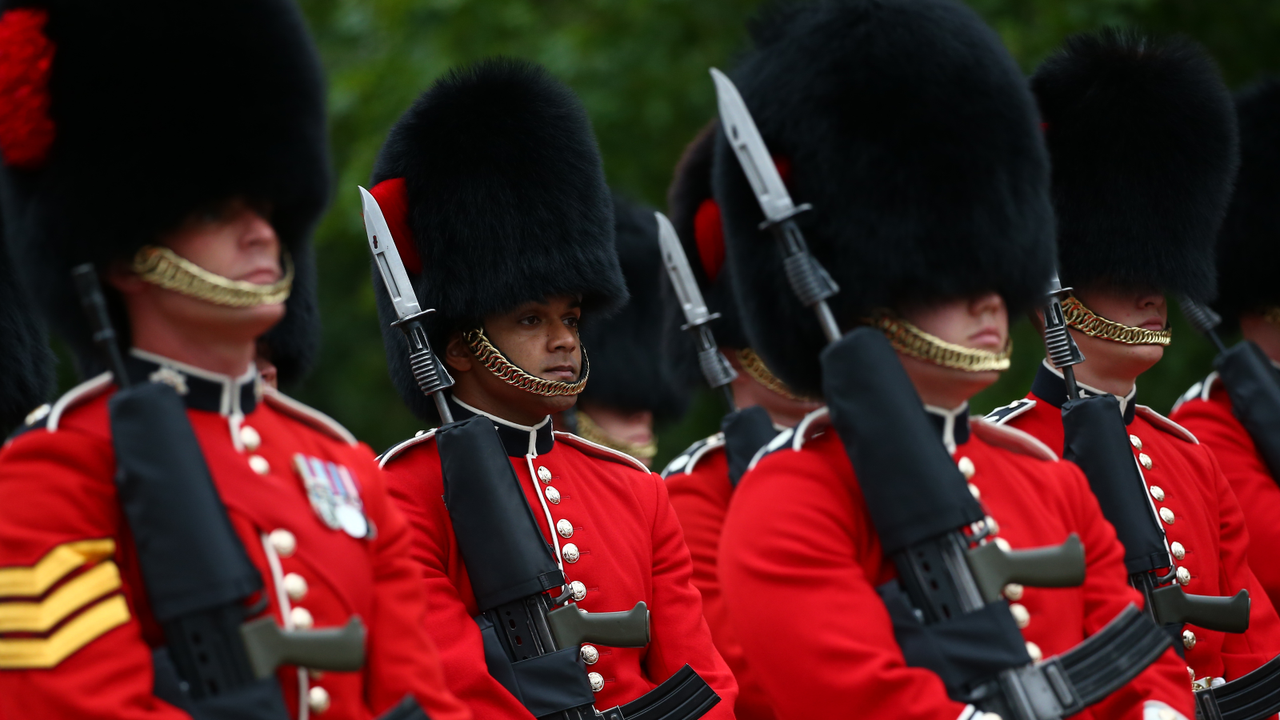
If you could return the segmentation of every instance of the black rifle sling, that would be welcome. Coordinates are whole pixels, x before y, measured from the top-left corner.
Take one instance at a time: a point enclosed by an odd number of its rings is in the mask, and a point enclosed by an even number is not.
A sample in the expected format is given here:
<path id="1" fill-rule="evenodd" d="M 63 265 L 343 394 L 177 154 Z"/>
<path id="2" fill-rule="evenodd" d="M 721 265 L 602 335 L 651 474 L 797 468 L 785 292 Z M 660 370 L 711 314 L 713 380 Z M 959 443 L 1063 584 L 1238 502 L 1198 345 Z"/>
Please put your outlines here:
<path id="1" fill-rule="evenodd" d="M 760 406 L 753 406 L 732 412 L 724 417 L 721 424 L 721 429 L 724 435 L 726 456 L 728 464 L 730 484 L 735 488 L 757 452 L 778 434 L 766 410 Z"/>
<path id="2" fill-rule="evenodd" d="M 158 654 L 158 661 L 171 660 L 197 718 L 287 718 L 280 687 L 274 678 L 256 680 L 241 638 L 240 627 L 246 618 L 246 599 L 263 589 L 262 577 L 249 559 L 218 494 L 180 397 L 172 387 L 156 383 L 143 383 L 119 390 L 108 402 L 111 431 L 116 458 L 118 495 L 133 537 L 150 607 L 166 635 L 167 653 Z"/>
<path id="3" fill-rule="evenodd" d="M 1230 398 L 1233 411 L 1253 440 L 1273 479 L 1280 483 L 1280 375 L 1259 348 L 1250 341 L 1244 341 L 1223 352 L 1214 362 Z"/>

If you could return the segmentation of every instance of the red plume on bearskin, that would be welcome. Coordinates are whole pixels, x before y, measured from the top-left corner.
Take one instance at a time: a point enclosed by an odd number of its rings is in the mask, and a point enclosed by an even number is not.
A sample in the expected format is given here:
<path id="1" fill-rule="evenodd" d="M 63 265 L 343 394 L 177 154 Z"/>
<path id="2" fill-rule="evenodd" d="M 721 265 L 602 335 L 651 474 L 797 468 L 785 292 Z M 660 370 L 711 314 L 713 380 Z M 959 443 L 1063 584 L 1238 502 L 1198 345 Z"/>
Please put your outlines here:
<path id="1" fill-rule="evenodd" d="M 0 154 L 7 165 L 23 169 L 33 169 L 42 165 L 54 140 L 55 128 L 49 114 L 50 101 L 48 86 L 55 45 L 42 32 L 49 16 L 43 9 L 17 8 L 0 13 Z"/>

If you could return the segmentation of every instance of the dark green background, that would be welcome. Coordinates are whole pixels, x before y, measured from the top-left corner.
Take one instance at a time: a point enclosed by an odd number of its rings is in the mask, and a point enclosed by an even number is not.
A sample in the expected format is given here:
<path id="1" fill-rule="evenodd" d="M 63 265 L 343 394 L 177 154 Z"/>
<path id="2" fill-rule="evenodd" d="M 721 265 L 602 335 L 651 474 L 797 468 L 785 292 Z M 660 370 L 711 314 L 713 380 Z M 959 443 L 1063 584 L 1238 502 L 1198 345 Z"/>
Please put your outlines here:
<path id="1" fill-rule="evenodd" d="M 419 93 L 448 68 L 493 55 L 524 57 L 544 64 L 581 94 L 591 115 L 612 186 L 661 208 L 673 167 L 685 144 L 714 113 L 714 93 L 706 68 L 729 65 L 745 42 L 744 23 L 758 5 L 757 0 L 302 0 L 329 71 L 332 145 L 338 181 L 335 200 L 317 233 L 325 330 L 322 363 L 302 386 L 285 390 L 334 416 L 378 451 L 420 429 L 389 383 L 376 317 L 356 185 L 365 182 L 386 130 Z M 992 25 L 1027 71 L 1072 33 L 1108 25 L 1141 27 L 1157 33 L 1184 32 L 1210 47 L 1232 88 L 1280 68 L 1280 3 L 1275 0 L 969 0 Z M 1141 400 L 1161 411 L 1210 367 L 1211 353 L 1206 343 L 1175 317 L 1174 343 L 1163 362 L 1140 380 Z M 1041 355 L 1037 337 L 1025 320 L 1015 329 L 1015 367 L 973 402 L 975 410 L 986 410 L 1022 395 Z M 660 429 L 660 463 L 717 427 L 720 408 L 707 394 L 680 424 Z"/>

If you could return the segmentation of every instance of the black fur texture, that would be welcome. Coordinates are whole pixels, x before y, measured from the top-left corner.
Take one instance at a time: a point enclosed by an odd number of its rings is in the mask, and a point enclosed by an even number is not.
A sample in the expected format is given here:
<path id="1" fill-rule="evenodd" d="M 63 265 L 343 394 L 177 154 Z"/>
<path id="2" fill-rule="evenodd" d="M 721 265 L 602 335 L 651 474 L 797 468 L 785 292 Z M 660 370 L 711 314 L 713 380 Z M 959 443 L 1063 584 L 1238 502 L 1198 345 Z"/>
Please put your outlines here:
<path id="1" fill-rule="evenodd" d="M 1051 158 L 1061 280 L 1066 286 L 1085 287 L 1096 285 L 1146 288 L 1206 301 L 1215 296 L 1214 240 L 1227 205 L 1238 160 L 1236 120 L 1232 99 L 1212 61 L 1198 45 L 1180 38 L 1158 41 L 1128 32 L 1108 31 L 1075 36 L 1036 70 L 1031 83 L 1041 114 Z"/>
<path id="2" fill-rule="evenodd" d="M 998 291 L 1015 314 L 1041 300 L 1046 287 L 1054 253 L 1047 158 L 1025 79 L 996 36 L 972 11 L 952 0 L 822 0 L 772 9 L 767 36 L 732 74 L 772 154 L 789 161 L 792 200 L 815 206 L 799 220 L 811 250 L 841 287 L 829 305 L 846 330 L 873 311 Z M 715 195 L 724 213 L 729 262 L 748 339 L 766 364 L 795 391 L 809 396 L 821 394 L 818 354 L 825 342 L 812 310 L 799 304 L 784 276 L 781 255 L 771 234 L 757 229 L 764 216 L 723 133 L 717 141 L 714 172 Z"/>
<path id="3" fill-rule="evenodd" d="M 4 211 L 4 188 L 0 186 L 0 338 L 4 338 L 0 345 L 0 437 L 4 437 L 21 423 L 28 413 L 47 399 L 53 388 L 54 358 L 48 348 L 42 323 L 30 301 L 5 244 Z"/>
<path id="4" fill-rule="evenodd" d="M 283 380 L 295 377 L 310 363 L 318 347 L 318 324 L 309 236 L 327 200 L 330 187 L 323 78 L 319 60 L 300 13 L 291 0 L 139 0 L 125 4 L 48 0 L 47 34 L 56 47 L 50 81 L 56 138 L 47 163 L 36 171 L 11 171 L 21 215 L 14 218 L 15 250 L 24 266 L 37 273 L 40 306 L 48 309 L 53 328 L 67 340 L 83 370 L 99 366 L 68 271 L 76 264 L 93 261 L 101 272 L 113 261 L 128 261 L 140 246 L 153 243 L 194 211 L 237 196 L 272 205 L 272 225 L 300 268 L 298 287 L 287 304 L 288 316 L 270 335 L 269 344 Z M 127 325 L 117 303 L 116 321 L 127 338 Z"/>
<path id="5" fill-rule="evenodd" d="M 559 295 L 581 296 L 586 326 L 625 303 L 627 292 L 614 245 L 613 203 L 586 111 L 573 91 L 538 65 L 518 60 L 492 59 L 444 75 L 412 105 L 391 130 L 373 171 L 372 182 L 404 177 L 409 208 L 407 222 L 424 269 L 413 281 L 421 307 L 437 309 L 428 329 L 433 347 L 441 353 L 451 332 L 477 327 L 485 316 L 511 311 L 522 304 Z M 418 390 L 409 371 L 405 342 L 399 331 L 386 326 L 396 317 L 375 270 L 375 285 L 391 377 L 412 411 L 429 423 L 435 416 L 433 404 Z"/>
<path id="6" fill-rule="evenodd" d="M 630 298 L 607 322 L 590 323 L 582 330 L 582 342 L 590 361 L 590 378 L 579 399 L 625 412 L 651 411 L 656 422 L 678 421 L 687 408 L 689 395 L 672 377 L 662 357 L 663 303 L 659 294 L 666 274 L 657 237 L 657 225 L 653 209 L 633 202 L 615 193 L 613 197 L 617 253 Z"/>
<path id="7" fill-rule="evenodd" d="M 1216 307 L 1228 324 L 1233 323 L 1241 314 L 1280 306 L 1280 279 L 1276 276 L 1280 267 L 1280 79 L 1272 78 L 1257 84 L 1239 93 L 1236 99 L 1240 138 L 1241 161 L 1234 192 L 1218 238 L 1217 261 L 1219 295 Z"/>

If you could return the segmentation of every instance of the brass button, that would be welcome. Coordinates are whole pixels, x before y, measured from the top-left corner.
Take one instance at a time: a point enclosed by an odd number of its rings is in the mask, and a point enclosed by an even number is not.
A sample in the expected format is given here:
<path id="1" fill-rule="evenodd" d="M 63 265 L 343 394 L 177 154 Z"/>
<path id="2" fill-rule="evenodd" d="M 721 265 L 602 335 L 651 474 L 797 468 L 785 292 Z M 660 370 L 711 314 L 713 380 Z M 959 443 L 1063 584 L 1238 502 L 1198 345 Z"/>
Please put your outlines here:
<path id="1" fill-rule="evenodd" d="M 568 543 L 561 547 L 561 554 L 564 561 L 568 563 L 575 563 L 579 560 L 580 554 L 576 545 L 572 543 Z"/>
<path id="2" fill-rule="evenodd" d="M 1166 507 L 1160 509 L 1159 514 L 1163 521 L 1168 524 L 1174 524 L 1175 518 L 1173 511 Z"/>
<path id="3" fill-rule="evenodd" d="M 599 692 L 603 690 L 605 684 L 602 675 L 596 672 L 588 672 L 588 678 L 593 692 Z"/>
<path id="4" fill-rule="evenodd" d="M 1029 641 L 1025 643 L 1028 654 L 1034 662 L 1038 662 L 1043 659 L 1043 654 L 1040 648 L 1036 643 Z"/>
<path id="5" fill-rule="evenodd" d="M 1000 528 L 999 524 L 994 517 L 988 515 L 984 518 L 989 530 L 993 534 L 998 534 Z"/>
<path id="6" fill-rule="evenodd" d="M 251 455 L 248 459 L 248 464 L 254 472 L 260 475 L 265 475 L 270 472 L 270 464 L 266 459 L 259 455 Z"/>
<path id="7" fill-rule="evenodd" d="M 1003 538 L 996 538 L 994 541 L 997 546 L 1002 550 L 1007 552 L 1012 550 L 1011 546 L 1009 542 Z"/>
<path id="8" fill-rule="evenodd" d="M 1151 496 L 1157 501 L 1164 501 L 1165 497 L 1165 493 L 1161 487 L 1153 485 L 1149 489 Z"/>
<path id="9" fill-rule="evenodd" d="M 287 558 L 293 555 L 296 549 L 296 537 L 290 531 L 283 529 L 275 529 L 268 536 L 269 543 L 276 553 L 281 557 Z"/>
<path id="10" fill-rule="evenodd" d="M 574 531 L 572 523 L 565 519 L 561 519 L 556 524 L 557 532 L 564 538 L 572 538 Z"/>
<path id="11" fill-rule="evenodd" d="M 1180 560 L 1184 559 L 1186 552 L 1184 546 L 1179 542 L 1175 541 L 1171 543 L 1170 548 L 1171 553 L 1175 559 Z"/>
<path id="12" fill-rule="evenodd" d="M 582 646 L 580 652 L 581 657 L 584 662 L 589 665 L 595 664 L 599 660 L 600 656 L 598 649 L 591 645 L 587 644 Z"/>
<path id="13" fill-rule="evenodd" d="M 545 494 L 547 501 L 553 504 L 559 504 L 561 497 L 559 491 L 555 488 L 551 486 L 547 486 L 545 489 Z"/>
<path id="14" fill-rule="evenodd" d="M 1191 581 L 1191 575 L 1189 571 L 1186 567 L 1178 567 L 1176 571 L 1176 579 L 1179 584 L 1185 586 Z"/>
<path id="15" fill-rule="evenodd" d="M 1129 440 L 1132 446 L 1136 449 L 1141 450 L 1143 446 L 1141 439 L 1135 435 L 1129 435 Z"/>
<path id="16" fill-rule="evenodd" d="M 966 456 L 959 458 L 957 463 L 958 468 L 966 479 L 971 479 L 976 471 L 973 461 Z"/>
<path id="17" fill-rule="evenodd" d="M 1196 646 L 1197 639 L 1193 631 L 1189 630 L 1184 630 L 1182 636 L 1184 648 L 1188 650 L 1192 649 Z"/>
<path id="18" fill-rule="evenodd" d="M 304 630 L 309 629 L 313 626 L 314 620 L 310 611 L 303 607 L 295 607 L 290 610 L 290 618 L 295 628 Z"/>
<path id="19" fill-rule="evenodd" d="M 972 496 L 976 499 L 981 499 L 981 492 L 979 488 L 972 483 L 968 483 L 968 489 Z"/>
<path id="20" fill-rule="evenodd" d="M 1003 593 L 1006 598 L 1011 601 L 1020 601 L 1024 593 L 1024 588 L 1021 584 L 1013 583 L 1009 583 L 1003 588 Z"/>
<path id="21" fill-rule="evenodd" d="M 571 595 L 574 601 L 581 601 L 587 596 L 587 589 L 585 584 L 579 581 L 574 581 L 570 583 Z"/>
<path id="22" fill-rule="evenodd" d="M 1019 603 L 1014 602 L 1009 605 L 1009 608 L 1019 629 L 1024 629 L 1029 625 L 1031 617 L 1029 612 L 1025 606 Z"/>
<path id="23" fill-rule="evenodd" d="M 246 425 L 241 427 L 239 431 L 239 437 L 242 444 L 247 451 L 254 451 L 258 449 L 261 444 L 261 439 L 260 435 L 255 428 Z"/>
<path id="24" fill-rule="evenodd" d="M 283 587 L 290 600 L 296 602 L 304 599 L 308 591 L 308 583 L 301 575 L 294 573 L 288 573 L 283 578 Z"/>
<path id="25" fill-rule="evenodd" d="M 1144 453 L 1140 453 L 1139 457 L 1139 461 L 1144 468 L 1148 470 L 1152 469 L 1153 463 L 1151 459 L 1148 455 Z"/>
<path id="26" fill-rule="evenodd" d="M 318 687 L 311 687 L 308 692 L 308 705 L 311 711 L 318 714 L 323 713 L 331 706 L 331 696 L 325 688 L 316 686 Z"/>
<path id="27" fill-rule="evenodd" d="M 537 472 L 539 479 L 544 483 L 549 483 L 552 479 L 552 475 L 550 471 L 544 466 L 538 466 Z"/>

